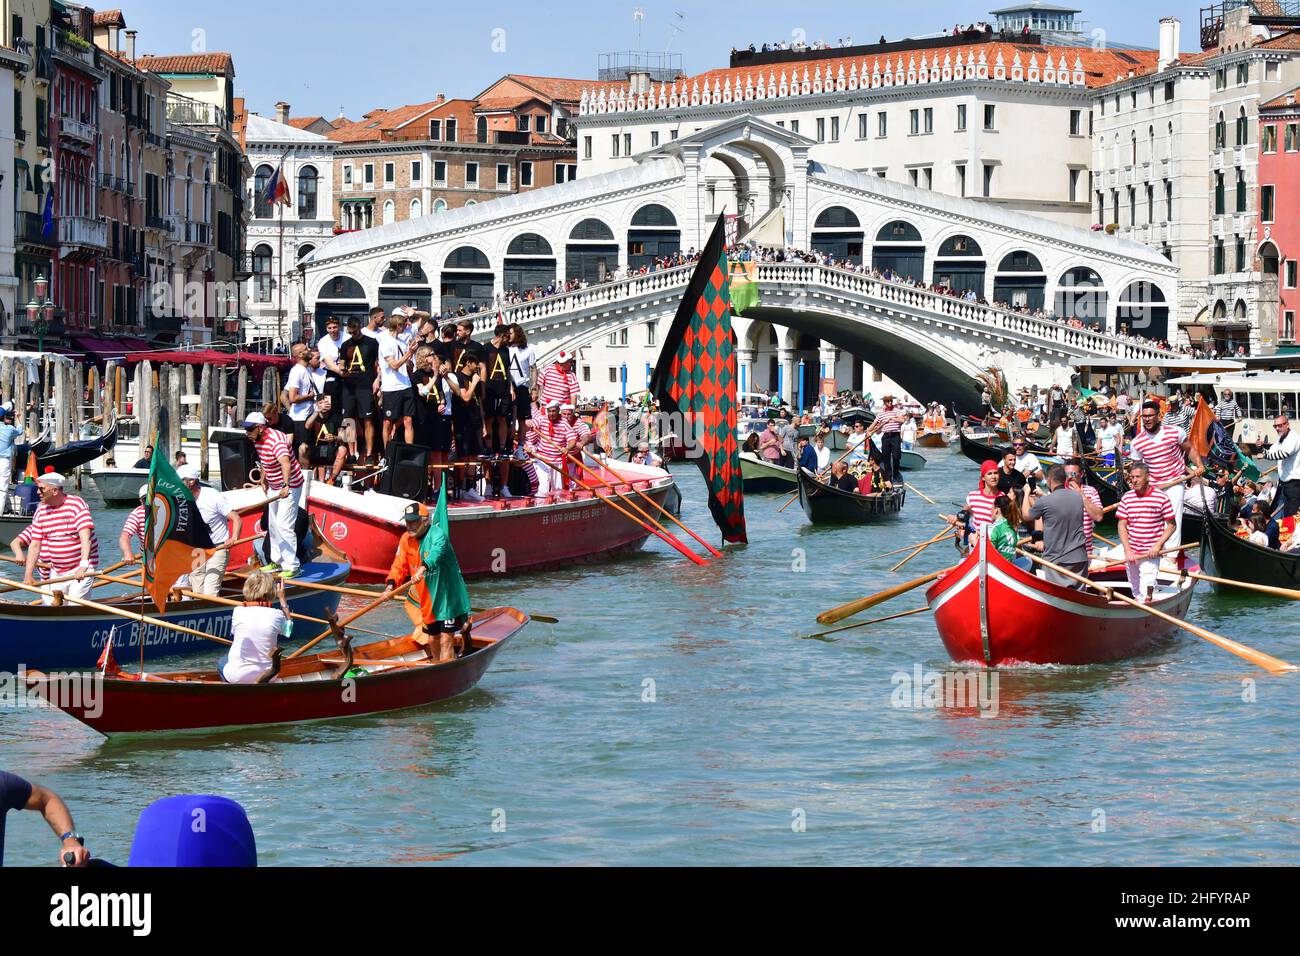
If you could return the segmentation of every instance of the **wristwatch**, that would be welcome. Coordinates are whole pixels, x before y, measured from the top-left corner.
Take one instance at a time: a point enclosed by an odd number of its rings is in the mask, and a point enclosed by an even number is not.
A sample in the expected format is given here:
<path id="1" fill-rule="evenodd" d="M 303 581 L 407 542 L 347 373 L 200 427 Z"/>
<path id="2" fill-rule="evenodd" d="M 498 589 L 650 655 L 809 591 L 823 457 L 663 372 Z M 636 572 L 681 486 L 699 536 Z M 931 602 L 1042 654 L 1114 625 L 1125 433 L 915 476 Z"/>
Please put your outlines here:
<path id="1" fill-rule="evenodd" d="M 85 838 L 75 831 L 69 831 L 69 832 L 62 834 L 60 838 L 61 842 L 66 842 L 69 840 L 75 840 L 84 847 L 85 843 Z"/>

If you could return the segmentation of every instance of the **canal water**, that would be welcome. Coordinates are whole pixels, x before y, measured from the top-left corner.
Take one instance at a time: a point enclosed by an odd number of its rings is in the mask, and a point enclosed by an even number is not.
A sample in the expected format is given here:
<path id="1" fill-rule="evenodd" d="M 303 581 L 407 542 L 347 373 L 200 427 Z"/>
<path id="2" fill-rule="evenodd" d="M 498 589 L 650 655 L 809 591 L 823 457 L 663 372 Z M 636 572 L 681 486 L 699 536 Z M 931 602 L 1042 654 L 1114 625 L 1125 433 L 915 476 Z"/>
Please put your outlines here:
<path id="1" fill-rule="evenodd" d="M 796 504 L 779 514 L 781 496 L 752 496 L 746 501 L 751 544 L 699 569 L 656 541 L 627 561 L 470 585 L 476 605 L 509 604 L 562 619 L 558 625 L 531 624 L 500 656 L 477 690 L 452 702 L 388 716 L 207 736 L 108 742 L 55 710 L 8 705 L 0 714 L 0 767 L 50 786 L 65 798 L 95 855 L 125 864 L 137 816 L 151 800 L 177 793 L 217 793 L 240 801 L 251 816 L 263 865 L 440 864 L 1296 864 L 1300 803 L 1294 731 L 1300 676 L 1274 677 L 1192 636 L 1179 637 L 1143 658 L 1105 667 L 1003 671 L 998 676 L 996 710 L 917 707 L 903 680 L 951 668 L 928 614 L 813 640 L 821 610 L 952 563 L 952 547 L 932 547 L 895 576 L 879 554 L 933 535 L 937 516 L 975 486 L 977 468 L 954 451 L 927 451 L 928 468 L 909 477 L 942 507 L 910 495 L 902 520 L 867 528 L 812 528 Z M 1190 616 L 1204 626 L 1294 662 L 1300 660 L 1294 605 L 1197 593 Z M 9 815 L 6 863 L 53 865 L 58 846 L 38 816 Z M 683 519 L 715 540 L 694 465 L 675 470 L 685 493 Z M 96 511 L 102 550 L 111 554 L 127 511 Z M 922 606 L 919 589 L 866 615 L 881 615 Z M 390 610 L 368 618 L 367 626 L 402 628 L 405 615 Z"/>

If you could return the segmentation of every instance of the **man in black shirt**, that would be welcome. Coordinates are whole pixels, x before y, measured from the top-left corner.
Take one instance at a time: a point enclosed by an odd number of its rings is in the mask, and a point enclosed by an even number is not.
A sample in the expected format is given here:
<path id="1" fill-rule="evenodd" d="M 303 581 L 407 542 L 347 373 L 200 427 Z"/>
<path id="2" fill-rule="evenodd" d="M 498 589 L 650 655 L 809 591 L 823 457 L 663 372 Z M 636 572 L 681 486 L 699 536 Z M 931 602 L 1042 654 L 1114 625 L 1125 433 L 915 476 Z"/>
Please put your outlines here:
<path id="1" fill-rule="evenodd" d="M 847 492 L 856 494 L 858 490 L 858 481 L 848 471 L 847 465 L 843 460 L 835 462 L 832 466 L 832 476 L 829 483 L 831 487 Z"/>
<path id="2" fill-rule="evenodd" d="M 484 363 L 484 385 L 483 414 L 488 437 L 488 452 L 498 458 L 508 455 L 513 446 L 510 440 L 510 427 L 514 417 L 514 401 L 513 382 L 510 372 L 510 351 L 507 343 L 506 326 L 497 324 L 489 344 L 483 349 Z M 499 462 L 493 479 L 493 497 L 512 497 L 506 487 L 509 476 L 509 462 Z"/>
<path id="3" fill-rule="evenodd" d="M 154 445 L 146 445 L 142 452 L 142 456 L 132 467 L 136 469 L 145 469 L 150 468 L 154 451 Z"/>
<path id="4" fill-rule="evenodd" d="M 470 357 L 479 362 L 483 361 L 482 346 L 472 340 L 474 323 L 467 319 L 457 323 L 455 327 L 455 340 L 453 346 L 453 354 L 452 371 L 459 374 L 465 370 L 465 364 Z"/>
<path id="5" fill-rule="evenodd" d="M 1014 450 L 1008 449 L 1004 454 L 1001 465 L 998 470 L 998 488 L 1001 493 L 1020 498 L 1028 480 L 1024 474 L 1016 468 L 1016 454 Z"/>
<path id="6" fill-rule="evenodd" d="M 77 833 L 71 814 L 63 800 L 51 790 L 29 782 L 16 775 L 0 770 L 0 865 L 3 865 L 5 827 L 5 818 L 9 810 L 24 810 L 39 811 L 60 840 L 59 863 L 65 866 L 64 855 L 69 852 L 75 856 L 72 866 L 83 867 L 90 859 L 89 853 L 85 850 L 82 837 Z"/>
<path id="7" fill-rule="evenodd" d="M 378 370 L 378 345 L 375 339 L 363 334 L 359 319 L 352 316 L 347 323 L 348 337 L 340 348 L 339 363 L 343 373 L 341 388 L 342 401 L 341 418 L 353 418 L 364 432 L 365 463 L 374 462 L 375 448 L 374 399 L 379 387 Z"/>

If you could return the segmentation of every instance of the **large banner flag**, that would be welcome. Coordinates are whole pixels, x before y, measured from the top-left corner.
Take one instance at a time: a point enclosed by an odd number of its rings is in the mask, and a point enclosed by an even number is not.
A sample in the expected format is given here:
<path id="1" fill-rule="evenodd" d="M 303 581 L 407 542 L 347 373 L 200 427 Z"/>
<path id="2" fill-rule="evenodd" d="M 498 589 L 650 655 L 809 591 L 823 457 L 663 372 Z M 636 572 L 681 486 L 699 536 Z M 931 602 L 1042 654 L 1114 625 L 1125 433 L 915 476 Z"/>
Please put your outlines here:
<path id="1" fill-rule="evenodd" d="M 737 431 L 737 372 L 728 275 L 729 269 L 724 240 L 725 217 L 719 217 L 668 333 L 652 381 L 651 389 L 665 411 L 680 417 L 700 448 L 697 460 L 709 490 L 709 508 L 726 542 L 747 543 Z"/>
<path id="2" fill-rule="evenodd" d="M 1234 472 L 1240 471 L 1247 479 L 1258 480 L 1260 476 L 1259 470 L 1231 439 L 1202 394 L 1198 396 L 1197 408 L 1188 437 L 1192 447 L 1206 463 Z"/>
<path id="3" fill-rule="evenodd" d="M 160 614 L 165 611 L 168 593 L 179 578 L 188 574 L 208 559 L 208 550 L 214 547 L 207 525 L 201 518 L 192 495 L 167 460 L 162 441 L 156 441 L 149 474 L 146 520 L 142 552 L 145 588 L 151 595 Z M 165 409 L 158 433 L 165 434 Z"/>

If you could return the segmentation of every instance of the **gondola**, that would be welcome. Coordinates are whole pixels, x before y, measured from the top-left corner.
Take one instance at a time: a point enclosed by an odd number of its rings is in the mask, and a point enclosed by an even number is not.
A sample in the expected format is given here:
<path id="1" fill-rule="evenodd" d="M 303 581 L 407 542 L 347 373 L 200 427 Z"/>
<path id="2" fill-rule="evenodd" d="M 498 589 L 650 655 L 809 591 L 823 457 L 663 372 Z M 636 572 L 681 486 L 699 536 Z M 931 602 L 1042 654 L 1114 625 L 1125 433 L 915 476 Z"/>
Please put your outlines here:
<path id="1" fill-rule="evenodd" d="M 905 503 L 906 491 L 902 486 L 881 494 L 868 496 L 842 491 L 818 480 L 803 469 L 798 470 L 798 488 L 800 503 L 809 521 L 815 524 L 868 524 L 885 517 L 900 513 Z"/>
<path id="2" fill-rule="evenodd" d="M 1103 465 L 1093 465 L 1090 459 L 1082 459 L 1088 484 L 1097 490 L 1103 508 L 1108 508 L 1118 504 L 1127 490 L 1119 469 L 1115 467 Z"/>
<path id="3" fill-rule="evenodd" d="M 959 429 L 959 440 L 961 452 L 971 461 L 981 464 L 986 461 L 1000 461 L 1005 454 L 1006 448 L 994 445 L 968 437 L 964 429 Z"/>
<path id="4" fill-rule="evenodd" d="M 117 422 L 115 421 L 102 435 L 88 439 L 74 441 L 62 446 L 50 448 L 36 454 L 36 462 L 38 473 L 44 473 L 49 469 L 64 475 L 78 467 L 97 460 L 114 447 L 117 439 Z M 14 460 L 15 473 L 20 475 L 28 463 L 25 454 L 20 461 L 16 453 Z"/>
<path id="5" fill-rule="evenodd" d="M 1237 536 L 1225 519 L 1217 515 L 1206 515 L 1202 521 L 1201 562 L 1207 575 L 1257 584 L 1290 589 L 1300 588 L 1300 552 L 1285 552 L 1259 546 Z M 1228 586 L 1211 584 L 1211 588 L 1239 593 L 1255 593 Z"/>
<path id="6" fill-rule="evenodd" d="M 273 679 L 260 684 L 228 684 L 214 670 L 142 675 L 111 673 L 96 679 L 96 694 L 68 693 L 68 678 L 28 671 L 26 678 L 29 689 L 104 736 L 221 730 L 363 716 L 429 705 L 464 693 L 475 687 L 503 645 L 529 622 L 527 614 L 505 606 L 476 614 L 472 620 L 472 653 L 442 664 L 428 660 L 424 649 L 408 635 L 353 648 L 349 647 L 284 661 Z"/>
<path id="7" fill-rule="evenodd" d="M 1181 538 L 1179 544 L 1183 545 L 1198 544 L 1202 540 L 1204 528 L 1204 517 L 1202 513 L 1189 508 L 1184 504 L 1181 527 Z"/>
<path id="8" fill-rule="evenodd" d="M 797 484 L 796 470 L 771 463 L 752 453 L 742 452 L 740 458 L 743 490 L 745 494 L 762 493 L 788 493 L 794 490 Z"/>
<path id="9" fill-rule="evenodd" d="M 975 662 L 991 667 L 1018 665 L 1091 665 L 1133 657 L 1174 636 L 1178 626 L 1123 602 L 1109 602 L 1102 594 L 1054 585 L 1009 563 L 983 536 L 964 561 L 928 588 L 927 598 L 943 643 L 951 658 L 958 663 Z M 1153 608 L 1178 618 L 1185 617 L 1196 581 L 1172 568 L 1160 572 Z M 1124 565 L 1114 565 L 1091 573 L 1091 578 L 1116 590 L 1128 590 Z"/>

